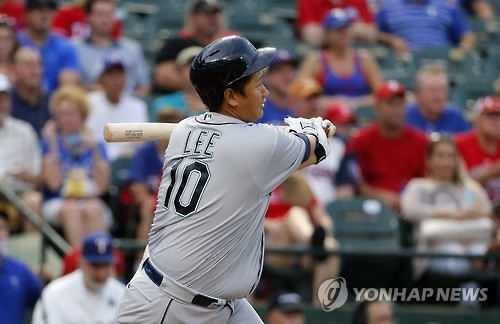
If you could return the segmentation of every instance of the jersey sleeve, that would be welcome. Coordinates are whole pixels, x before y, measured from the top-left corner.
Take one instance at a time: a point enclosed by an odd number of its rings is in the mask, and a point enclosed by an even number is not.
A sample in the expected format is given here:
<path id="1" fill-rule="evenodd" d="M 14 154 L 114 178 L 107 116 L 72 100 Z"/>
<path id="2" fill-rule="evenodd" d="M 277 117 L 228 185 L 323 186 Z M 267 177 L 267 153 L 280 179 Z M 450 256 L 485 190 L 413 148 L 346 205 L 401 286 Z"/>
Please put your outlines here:
<path id="1" fill-rule="evenodd" d="M 259 133 L 259 137 L 262 136 L 262 141 L 253 141 L 248 151 L 245 158 L 249 171 L 253 178 L 252 179 L 264 194 L 268 194 L 299 168 L 302 162 L 306 148 L 306 145 L 301 138 L 290 133 L 284 132 L 275 127 L 270 125 L 260 124 L 256 129 Z"/>

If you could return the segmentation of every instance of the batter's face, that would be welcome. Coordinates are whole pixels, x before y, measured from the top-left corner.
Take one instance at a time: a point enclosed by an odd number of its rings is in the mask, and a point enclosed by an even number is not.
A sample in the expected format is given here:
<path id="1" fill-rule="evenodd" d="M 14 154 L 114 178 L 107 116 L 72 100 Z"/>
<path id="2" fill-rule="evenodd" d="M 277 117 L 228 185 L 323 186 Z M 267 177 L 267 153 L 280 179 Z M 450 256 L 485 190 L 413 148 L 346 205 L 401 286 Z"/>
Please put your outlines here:
<path id="1" fill-rule="evenodd" d="M 264 72 L 260 71 L 253 74 L 249 83 L 245 86 L 243 94 L 234 93 L 238 104 L 236 111 L 237 117 L 241 120 L 245 122 L 254 122 L 259 119 L 263 116 L 263 108 L 265 99 L 269 94 L 269 92 L 263 83 L 263 73 Z"/>

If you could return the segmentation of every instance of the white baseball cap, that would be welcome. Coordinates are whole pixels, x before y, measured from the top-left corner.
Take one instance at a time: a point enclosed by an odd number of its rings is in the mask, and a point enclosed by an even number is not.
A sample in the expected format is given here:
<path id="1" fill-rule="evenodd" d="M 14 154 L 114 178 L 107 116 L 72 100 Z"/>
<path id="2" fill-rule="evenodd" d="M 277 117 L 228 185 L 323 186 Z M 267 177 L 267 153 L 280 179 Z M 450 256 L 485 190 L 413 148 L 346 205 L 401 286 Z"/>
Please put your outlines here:
<path id="1" fill-rule="evenodd" d="M 10 92 L 11 85 L 10 84 L 9 80 L 5 74 L 0 73 L 0 92 Z"/>

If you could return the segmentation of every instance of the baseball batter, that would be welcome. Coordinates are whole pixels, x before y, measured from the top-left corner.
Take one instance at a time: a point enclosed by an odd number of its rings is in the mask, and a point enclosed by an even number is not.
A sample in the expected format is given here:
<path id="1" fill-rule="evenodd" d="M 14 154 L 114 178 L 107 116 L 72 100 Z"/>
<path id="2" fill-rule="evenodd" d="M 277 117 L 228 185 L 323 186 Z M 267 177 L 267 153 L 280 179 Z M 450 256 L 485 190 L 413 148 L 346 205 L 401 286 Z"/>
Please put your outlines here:
<path id="1" fill-rule="evenodd" d="M 323 160 L 329 152 L 328 140 L 323 128 L 332 124 L 321 119 L 286 118 L 286 122 L 292 132 L 284 132 L 273 126 L 252 123 L 263 116 L 263 104 L 268 93 L 262 81 L 263 69 L 270 63 L 276 51 L 273 47 L 257 49 L 244 37 L 230 36 L 215 41 L 207 46 L 193 61 L 190 73 L 191 82 L 208 109 L 207 113 L 185 119 L 174 129 L 167 149 L 154 220 L 142 263 L 129 284 L 120 304 L 118 323 L 262 323 L 261 319 L 245 298 L 257 285 L 262 269 L 264 253 L 263 219 L 273 190 L 296 170 Z"/>

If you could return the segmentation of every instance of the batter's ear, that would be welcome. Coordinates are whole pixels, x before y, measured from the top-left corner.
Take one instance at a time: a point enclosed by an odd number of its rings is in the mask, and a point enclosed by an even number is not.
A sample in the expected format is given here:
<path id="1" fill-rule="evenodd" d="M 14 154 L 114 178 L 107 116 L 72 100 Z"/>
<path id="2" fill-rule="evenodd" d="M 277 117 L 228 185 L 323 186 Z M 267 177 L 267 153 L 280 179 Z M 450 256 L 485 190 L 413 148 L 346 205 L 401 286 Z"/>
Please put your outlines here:
<path id="1" fill-rule="evenodd" d="M 235 90 L 231 88 L 227 88 L 226 90 L 225 88 L 223 95 L 224 97 L 224 101 L 232 108 L 236 108 L 239 104 L 238 99 L 238 95 Z"/>

